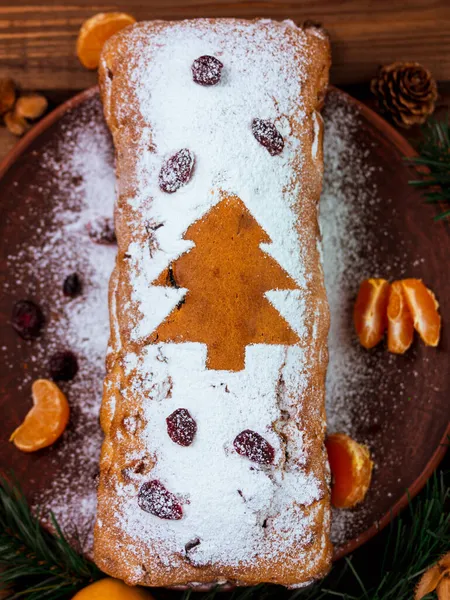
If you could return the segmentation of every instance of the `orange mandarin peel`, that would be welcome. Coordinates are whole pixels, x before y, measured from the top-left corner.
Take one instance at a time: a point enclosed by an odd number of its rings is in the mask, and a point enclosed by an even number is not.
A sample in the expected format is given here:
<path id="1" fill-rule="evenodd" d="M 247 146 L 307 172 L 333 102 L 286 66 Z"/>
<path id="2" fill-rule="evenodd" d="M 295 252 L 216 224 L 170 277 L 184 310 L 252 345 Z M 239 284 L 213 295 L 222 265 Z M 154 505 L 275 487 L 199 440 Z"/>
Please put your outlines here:
<path id="1" fill-rule="evenodd" d="M 127 585 L 122 581 L 107 577 L 89 585 L 78 592 L 71 600 L 153 600 L 151 593 L 144 589 L 139 587 L 131 587 Z"/>

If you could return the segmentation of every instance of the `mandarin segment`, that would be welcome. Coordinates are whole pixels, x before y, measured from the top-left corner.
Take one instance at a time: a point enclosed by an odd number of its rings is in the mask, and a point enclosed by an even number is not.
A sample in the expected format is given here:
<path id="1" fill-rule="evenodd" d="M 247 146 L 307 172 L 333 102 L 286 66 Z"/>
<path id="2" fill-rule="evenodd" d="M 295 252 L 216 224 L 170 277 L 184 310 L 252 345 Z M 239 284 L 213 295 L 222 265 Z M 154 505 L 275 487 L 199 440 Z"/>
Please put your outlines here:
<path id="1" fill-rule="evenodd" d="M 32 388 L 33 406 L 26 416 L 23 422 L 12 434 L 10 438 L 17 448 L 25 452 L 33 452 L 53 444 L 63 433 L 68 423 L 70 411 L 66 397 L 54 382 L 44 379 L 39 379 L 33 383 Z"/>
<path id="2" fill-rule="evenodd" d="M 386 311 L 388 303 L 390 286 L 387 280 L 383 279 L 372 278 L 363 281 L 360 286 L 354 309 L 354 325 L 361 344 L 368 349 L 372 348 L 378 344 L 383 338 L 387 325 Z"/>
<path id="3" fill-rule="evenodd" d="M 373 465 L 368 448 L 358 443 L 346 434 L 336 433 L 329 435 L 325 443 L 333 481 L 332 485 L 331 500 L 332 505 L 337 508 L 352 508 L 363 500 L 370 485 Z"/>
<path id="4" fill-rule="evenodd" d="M 106 41 L 116 33 L 126 27 L 135 23 L 137 21 L 131 15 L 119 12 L 98 13 L 83 23 L 78 36 L 76 49 L 78 57 L 83 66 L 89 69 L 95 69 L 98 67 L 102 49 Z"/>
<path id="5" fill-rule="evenodd" d="M 393 353 L 402 354 L 410 347 L 413 340 L 414 332 L 413 320 L 407 304 L 402 284 L 396 280 L 391 286 L 387 310 L 388 324 L 388 331 L 387 335 L 388 343 L 388 350 Z"/>
<path id="6" fill-rule="evenodd" d="M 412 278 L 402 280 L 402 285 L 405 295 L 406 302 L 412 316 L 414 327 L 426 345 L 434 347 L 438 345 L 440 337 L 441 318 L 438 311 L 439 305 L 432 291 L 425 286 L 421 280 Z"/>

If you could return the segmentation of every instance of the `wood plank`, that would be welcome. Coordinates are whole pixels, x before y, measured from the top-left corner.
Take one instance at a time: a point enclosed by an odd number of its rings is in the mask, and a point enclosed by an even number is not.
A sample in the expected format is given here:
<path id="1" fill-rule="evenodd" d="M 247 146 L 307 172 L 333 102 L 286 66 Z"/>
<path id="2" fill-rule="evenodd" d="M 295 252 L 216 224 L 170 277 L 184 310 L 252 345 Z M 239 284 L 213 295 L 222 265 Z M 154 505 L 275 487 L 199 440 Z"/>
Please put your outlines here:
<path id="1" fill-rule="evenodd" d="M 14 146 L 17 142 L 18 138 L 12 135 L 5 127 L 0 127 L 0 160 L 2 160 L 6 155 Z"/>
<path id="2" fill-rule="evenodd" d="M 213 2 L 206 0 L 128 0 L 125 9 L 140 20 L 157 18 L 170 19 L 205 16 L 225 16 L 291 18 L 298 23 L 308 18 L 322 22 L 330 33 L 333 47 L 333 64 L 331 80 L 338 84 L 370 80 L 378 65 L 397 60 L 417 60 L 430 68 L 437 79 L 450 80 L 450 2 L 446 0 L 380 0 L 375 3 L 368 0 L 324 0 L 320 2 L 309 0 L 258 2 L 217 0 Z M 75 42 L 80 25 L 88 17 L 102 10 L 118 9 L 121 5 L 101 0 L 91 7 L 89 0 L 79 0 L 78 4 L 46 4 L 36 0 L 19 0 L 14 4 L 0 0 L 0 75 L 8 74 L 28 89 L 62 89 L 79 90 L 95 83 L 96 75 L 83 69 L 75 56 Z"/>

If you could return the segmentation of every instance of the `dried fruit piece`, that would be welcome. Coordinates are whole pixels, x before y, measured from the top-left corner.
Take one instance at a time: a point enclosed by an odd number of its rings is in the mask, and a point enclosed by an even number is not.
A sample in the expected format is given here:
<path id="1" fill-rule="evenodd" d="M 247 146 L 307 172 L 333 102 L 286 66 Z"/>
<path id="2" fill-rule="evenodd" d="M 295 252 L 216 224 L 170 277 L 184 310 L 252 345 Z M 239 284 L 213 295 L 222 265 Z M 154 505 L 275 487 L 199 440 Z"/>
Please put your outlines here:
<path id="1" fill-rule="evenodd" d="M 360 342 L 365 348 L 370 349 L 379 343 L 383 337 L 387 326 L 387 307 L 389 296 L 390 284 L 384 279 L 376 279 L 372 278 L 363 281 L 360 286 L 354 309 L 354 323 Z"/>
<path id="2" fill-rule="evenodd" d="M 55 381 L 69 381 L 74 378 L 78 371 L 78 362 L 76 356 L 70 351 L 59 351 L 52 355 L 49 362 L 49 370 L 51 378 Z"/>
<path id="3" fill-rule="evenodd" d="M 259 143 L 265 147 L 272 156 L 280 154 L 284 147 L 284 142 L 283 138 L 271 121 L 255 118 L 252 123 L 252 131 L 254 136 Z"/>
<path id="4" fill-rule="evenodd" d="M 81 590 L 71 598 L 74 600 L 155 600 L 150 592 L 141 587 L 131 587 L 127 585 L 122 581 L 106 577 L 89 585 Z"/>
<path id="5" fill-rule="evenodd" d="M 33 406 L 26 416 L 22 424 L 11 435 L 10 440 L 21 450 L 25 452 L 33 452 L 52 444 L 59 438 L 66 428 L 70 415 L 69 405 L 65 396 L 56 384 L 46 379 L 38 379 L 32 385 Z"/>
<path id="6" fill-rule="evenodd" d="M 273 463 L 275 453 L 273 448 L 269 442 L 259 434 L 257 432 L 250 430 L 244 430 L 236 437 L 233 443 L 235 449 L 238 454 L 260 464 L 269 464 Z"/>
<path id="7" fill-rule="evenodd" d="M 387 341 L 388 339 L 388 350 L 393 353 L 402 354 L 410 347 L 413 340 L 414 331 L 413 320 L 411 314 L 407 305 L 402 285 L 400 281 L 396 281 L 391 285 L 387 310 L 388 324 Z"/>
<path id="8" fill-rule="evenodd" d="M 188 446 L 192 444 L 197 430 L 197 425 L 187 409 L 179 408 L 166 418 L 168 435 L 176 443 L 182 446 Z"/>
<path id="9" fill-rule="evenodd" d="M 14 107 L 16 96 L 16 92 L 15 85 L 12 79 L 6 78 L 0 78 L 0 115 L 3 115 L 9 111 Z"/>
<path id="10" fill-rule="evenodd" d="M 10 111 L 5 114 L 4 117 L 5 124 L 10 132 L 14 135 L 20 137 L 30 128 L 30 124 L 23 118 L 19 116 L 14 112 Z"/>
<path id="11" fill-rule="evenodd" d="M 406 302 L 413 319 L 414 327 L 426 345 L 435 347 L 439 344 L 440 335 L 441 319 L 438 311 L 439 305 L 432 291 L 427 288 L 420 279 L 406 279 L 401 281 L 405 294 Z"/>
<path id="12" fill-rule="evenodd" d="M 194 82 L 204 86 L 209 86 L 216 85 L 221 80 L 221 72 L 223 68 L 223 63 L 213 56 L 207 55 L 203 55 L 195 60 L 192 65 L 192 73 Z"/>
<path id="13" fill-rule="evenodd" d="M 86 227 L 89 235 L 92 240 L 96 243 L 108 245 L 116 243 L 116 238 L 113 219 L 106 217 L 99 217 L 94 220 L 88 223 Z"/>
<path id="14" fill-rule="evenodd" d="M 333 506 L 337 508 L 350 508 L 361 502 L 364 498 L 370 485 L 373 464 L 367 447 L 358 443 L 344 433 L 335 433 L 327 437 L 326 444 L 332 477 L 332 484 L 331 501 Z"/>
<path id="15" fill-rule="evenodd" d="M 63 294 L 68 297 L 73 298 L 79 296 L 82 292 L 82 283 L 77 273 L 72 273 L 65 278 L 63 285 Z"/>
<path id="16" fill-rule="evenodd" d="M 450 600 L 450 576 L 447 572 L 447 574 L 443 576 L 437 587 L 437 594 L 438 600 Z"/>
<path id="17" fill-rule="evenodd" d="M 427 570 L 422 576 L 416 588 L 414 596 L 414 600 L 421 600 L 437 589 L 437 595 L 439 600 L 448 600 L 450 591 L 450 552 L 448 552 L 443 556 L 441 557 L 437 563 L 427 569 Z"/>
<path id="18" fill-rule="evenodd" d="M 176 497 L 172 493 L 167 490 L 159 480 L 154 480 L 144 483 L 141 487 L 138 494 L 138 503 L 141 509 L 154 515 L 162 519 L 175 520 L 181 519 L 183 514 L 182 508 Z"/>
<path id="19" fill-rule="evenodd" d="M 78 36 L 76 49 L 79 60 L 87 69 L 95 69 L 99 66 L 100 55 L 105 42 L 113 35 L 124 28 L 136 22 L 135 18 L 125 13 L 117 12 L 112 12 L 108 13 L 99 13 L 84 22 L 81 28 Z"/>
<path id="20" fill-rule="evenodd" d="M 165 164 L 162 167 L 159 176 L 159 186 L 161 190 L 167 193 L 173 193 L 188 182 L 191 178 L 195 160 L 193 154 L 186 148 L 179 151 L 167 160 Z"/>
<path id="21" fill-rule="evenodd" d="M 435 591 L 442 577 L 442 575 L 438 566 L 439 565 L 435 565 L 430 568 L 424 573 L 419 582 L 416 589 L 414 598 L 416 600 L 420 600 Z"/>
<path id="22" fill-rule="evenodd" d="M 39 118 L 44 114 L 48 107 L 48 101 L 44 96 L 35 93 L 21 96 L 17 101 L 15 107 L 15 112 L 16 116 L 26 119 L 35 120 Z"/>
<path id="23" fill-rule="evenodd" d="M 16 302 L 13 308 L 11 322 L 12 325 L 15 330 L 23 339 L 28 340 L 36 339 L 39 335 L 45 322 L 45 318 L 40 306 L 29 300 L 21 300 Z"/>

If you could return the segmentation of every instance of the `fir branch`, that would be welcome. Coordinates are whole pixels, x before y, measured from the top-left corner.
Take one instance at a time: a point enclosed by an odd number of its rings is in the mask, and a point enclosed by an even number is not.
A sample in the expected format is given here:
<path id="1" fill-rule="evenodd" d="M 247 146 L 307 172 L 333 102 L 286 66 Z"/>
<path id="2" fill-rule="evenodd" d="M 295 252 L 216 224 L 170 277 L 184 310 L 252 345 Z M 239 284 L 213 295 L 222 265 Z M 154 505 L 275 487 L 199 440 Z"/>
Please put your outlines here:
<path id="1" fill-rule="evenodd" d="M 406 159 L 409 163 L 418 167 L 426 167 L 428 172 L 424 174 L 424 178 L 419 180 L 410 180 L 409 184 L 424 191 L 425 197 L 427 203 L 439 204 L 444 207 L 450 203 L 450 133 L 449 114 L 446 118 L 438 121 L 431 118 L 422 129 L 422 139 L 418 147 L 419 157 Z M 435 220 L 441 220 L 447 218 L 450 214 L 450 207 L 441 211 L 435 218 Z"/>
<path id="2" fill-rule="evenodd" d="M 10 600 L 22 599 L 31 600 L 56 600 L 70 597 L 86 585 L 104 576 L 93 564 L 85 559 L 72 548 L 63 534 L 53 514 L 50 517 L 56 534 L 52 535 L 41 527 L 39 520 L 39 514 L 33 515 L 19 485 L 12 476 L 11 480 L 0 475 L 0 589 L 12 589 Z"/>
<path id="3" fill-rule="evenodd" d="M 409 509 L 391 523 L 389 530 L 371 542 L 372 546 L 378 543 L 380 551 L 377 561 L 374 556 L 371 573 L 367 574 L 367 557 L 360 553 L 335 565 L 330 574 L 322 581 L 308 588 L 289 592 L 277 586 L 261 585 L 248 588 L 238 588 L 228 596 L 229 600 L 321 600 L 325 598 L 342 598 L 346 600 L 410 600 L 415 586 L 423 573 L 450 548 L 449 521 L 449 473 L 433 477 L 419 496 L 410 503 Z M 79 589 L 104 576 L 95 566 L 75 552 L 67 541 L 53 516 L 54 537 L 39 525 L 39 515 L 33 515 L 17 483 L 0 477 L 0 588 L 10 588 L 14 590 L 10 600 L 61 600 L 71 598 Z M 216 600 L 220 587 L 203 596 L 203 600 Z M 182 595 L 182 600 L 189 600 L 190 591 Z"/>

